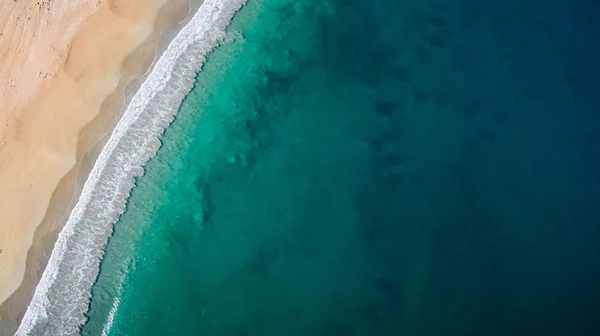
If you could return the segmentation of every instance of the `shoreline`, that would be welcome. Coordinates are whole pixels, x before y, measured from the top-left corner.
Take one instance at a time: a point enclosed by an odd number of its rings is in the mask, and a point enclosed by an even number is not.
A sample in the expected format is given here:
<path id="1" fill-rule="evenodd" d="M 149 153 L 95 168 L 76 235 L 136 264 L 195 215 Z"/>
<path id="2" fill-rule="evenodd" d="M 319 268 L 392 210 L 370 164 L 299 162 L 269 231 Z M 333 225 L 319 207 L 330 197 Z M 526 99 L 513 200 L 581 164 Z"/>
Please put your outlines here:
<path id="1" fill-rule="evenodd" d="M 124 60 L 120 62 L 119 79 L 115 89 L 103 99 L 101 106 L 94 117 L 79 132 L 76 147 L 76 161 L 73 167 L 62 177 L 53 191 L 43 219 L 36 228 L 32 239 L 32 243 L 27 253 L 25 270 L 18 287 L 7 299 L 0 303 L 0 334 L 13 333 L 17 328 L 33 295 L 34 290 L 41 276 L 58 235 L 77 199 L 88 174 L 99 152 L 102 141 L 114 126 L 128 99 L 128 92 L 134 90 L 141 85 L 140 81 L 155 62 L 160 52 L 160 42 L 164 41 L 163 35 L 179 29 L 190 14 L 190 0 L 168 0 L 158 7 L 148 35 L 132 50 L 128 52 Z M 81 34 L 82 29 L 78 29 L 74 36 Z M 93 14 L 86 21 L 93 19 Z"/>
<path id="2" fill-rule="evenodd" d="M 245 0 L 206 0 L 185 26 L 177 34 L 155 64 L 131 99 L 101 150 L 83 186 L 81 193 L 57 239 L 49 260 L 19 327 L 16 335 L 40 334 L 57 335 L 76 334 L 86 319 L 85 315 L 91 296 L 91 288 L 97 276 L 102 255 L 113 226 L 125 209 L 128 196 L 135 183 L 135 177 L 143 174 L 143 166 L 156 152 L 160 146 L 159 137 L 174 118 L 182 101 L 193 86 L 197 72 L 206 60 L 206 55 L 229 37 L 225 30 L 234 15 L 244 4 Z"/>

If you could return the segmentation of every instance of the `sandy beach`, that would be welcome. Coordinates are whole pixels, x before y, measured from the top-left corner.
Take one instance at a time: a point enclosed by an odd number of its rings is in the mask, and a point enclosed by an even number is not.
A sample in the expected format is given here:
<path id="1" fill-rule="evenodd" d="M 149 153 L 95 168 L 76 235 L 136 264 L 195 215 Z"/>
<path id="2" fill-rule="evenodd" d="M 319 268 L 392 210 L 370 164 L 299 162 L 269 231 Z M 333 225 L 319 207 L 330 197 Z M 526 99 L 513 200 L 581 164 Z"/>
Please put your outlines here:
<path id="1" fill-rule="evenodd" d="M 85 179 L 86 165 L 81 159 L 102 137 L 118 115 L 124 100 L 123 90 L 131 81 L 142 74 L 152 62 L 160 32 L 181 21 L 187 12 L 189 0 L 130 0 L 92 1 L 52 0 L 44 2 L 8 1 L 0 4 L 0 155 L 0 302 L 0 334 L 14 329 L 30 298 L 57 233 L 63 223 L 79 182 Z"/>

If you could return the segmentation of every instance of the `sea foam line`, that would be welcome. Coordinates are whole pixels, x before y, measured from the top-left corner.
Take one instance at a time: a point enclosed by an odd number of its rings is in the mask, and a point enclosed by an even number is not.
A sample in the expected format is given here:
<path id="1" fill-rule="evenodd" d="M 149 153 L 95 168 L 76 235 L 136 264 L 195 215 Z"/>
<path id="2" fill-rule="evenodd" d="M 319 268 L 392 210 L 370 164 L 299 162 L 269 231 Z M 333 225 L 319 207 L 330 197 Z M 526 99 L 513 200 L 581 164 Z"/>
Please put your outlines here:
<path id="1" fill-rule="evenodd" d="M 185 96 L 192 88 L 195 75 L 206 59 L 206 55 L 226 37 L 225 29 L 235 13 L 244 4 L 246 0 L 205 0 L 190 22 L 173 39 L 131 101 L 101 152 L 84 185 L 79 199 L 57 240 L 46 268 L 20 325 L 15 335 L 76 335 L 85 320 L 84 316 L 91 296 L 91 288 L 98 273 L 100 261 L 113 226 L 125 209 L 126 202 L 137 176 L 143 174 L 143 166 L 156 152 L 160 146 L 159 138 L 174 117 Z"/>
<path id="2" fill-rule="evenodd" d="M 117 310 L 120 303 L 120 299 L 119 296 L 115 297 L 111 309 L 107 318 L 107 321 L 102 330 L 102 336 L 108 336 L 114 322 L 114 318 Z M 120 290 L 117 294 L 120 295 L 122 291 Z"/>

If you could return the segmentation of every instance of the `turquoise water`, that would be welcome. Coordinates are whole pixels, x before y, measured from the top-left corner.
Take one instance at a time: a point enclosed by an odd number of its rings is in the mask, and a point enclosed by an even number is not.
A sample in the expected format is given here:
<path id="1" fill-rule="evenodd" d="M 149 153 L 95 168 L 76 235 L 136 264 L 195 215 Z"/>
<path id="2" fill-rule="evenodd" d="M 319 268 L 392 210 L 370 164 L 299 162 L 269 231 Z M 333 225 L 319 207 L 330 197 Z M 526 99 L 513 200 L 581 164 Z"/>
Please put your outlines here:
<path id="1" fill-rule="evenodd" d="M 600 314 L 600 217 L 599 100 L 595 97 L 600 67 L 599 30 L 584 3 L 516 2 L 349 0 L 250 0 L 228 29 L 238 37 L 212 53 L 174 121 L 162 138 L 163 146 L 146 167 L 146 174 L 138 179 L 125 213 L 116 225 L 95 286 L 83 335 L 100 335 L 117 297 L 118 301 L 109 335 L 528 335 L 600 335 Z"/>

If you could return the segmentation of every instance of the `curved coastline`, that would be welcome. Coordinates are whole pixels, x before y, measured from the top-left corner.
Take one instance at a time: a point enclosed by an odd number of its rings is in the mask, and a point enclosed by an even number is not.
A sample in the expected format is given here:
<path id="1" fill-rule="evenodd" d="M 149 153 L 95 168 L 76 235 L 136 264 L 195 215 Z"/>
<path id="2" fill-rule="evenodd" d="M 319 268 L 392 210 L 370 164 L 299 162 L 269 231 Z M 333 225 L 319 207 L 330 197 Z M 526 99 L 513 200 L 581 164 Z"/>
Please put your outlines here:
<path id="1" fill-rule="evenodd" d="M 0 258 L 0 334 L 6 335 L 14 333 L 45 267 L 55 240 L 68 215 L 82 183 L 75 183 L 76 179 L 84 180 L 95 154 L 82 156 L 102 137 L 121 110 L 125 88 L 148 69 L 156 53 L 156 43 L 160 32 L 181 22 L 189 13 L 189 0 L 110 0 L 111 8 L 107 0 L 96 2 L 59 0 L 51 3 L 12 2 L 0 6 L 0 19 L 4 24 L 4 37 L 0 37 L 2 65 L 0 71 L 4 88 L 0 94 L 5 104 L 0 109 L 0 123 L 10 126 L 0 133 L 4 147 L 0 149 L 0 246 L 3 252 Z M 31 20 L 14 21 L 10 18 L 31 13 Z M 10 87 L 22 93 L 15 96 L 7 88 L 11 81 L 16 83 Z M 14 40 L 14 36 L 33 37 Z M 38 78 L 36 68 L 45 75 Z M 19 43 L 21 49 L 14 49 L 14 43 Z"/>
<path id="2" fill-rule="evenodd" d="M 79 327 L 85 320 L 84 316 L 90 296 L 90 289 L 96 277 L 105 246 L 114 224 L 125 209 L 126 201 L 135 181 L 135 177 L 143 173 L 143 166 L 156 152 L 160 145 L 159 137 L 173 119 L 183 99 L 193 85 L 196 73 L 204 62 L 206 55 L 226 37 L 225 29 L 233 16 L 245 1 L 241 0 L 206 0 L 190 21 L 171 42 L 130 102 L 99 156 L 83 187 L 82 193 L 58 239 L 48 263 L 16 335 L 44 334 L 53 335 L 64 335 L 77 334 Z"/>
<path id="3" fill-rule="evenodd" d="M 16 284 L 3 300 L 6 290 L 0 295 L 0 335 L 11 335 L 16 331 L 48 260 L 57 237 L 81 191 L 82 186 L 99 151 L 103 139 L 116 121 L 124 104 L 131 96 L 132 91 L 139 87 L 141 79 L 167 45 L 190 16 L 190 0 L 154 0 L 143 5 L 148 8 L 143 19 L 130 12 L 138 7 L 140 3 L 128 2 L 129 7 L 121 7 L 119 13 L 128 19 L 127 31 L 122 33 L 127 39 L 122 43 L 115 45 L 115 49 L 108 56 L 98 55 L 98 59 L 104 62 L 110 61 L 114 66 L 102 73 L 103 77 L 112 76 L 118 79 L 118 84 L 111 83 L 111 92 L 100 95 L 96 107 L 89 109 L 90 121 L 72 134 L 76 139 L 69 153 L 74 163 L 71 169 L 57 178 L 57 186 L 43 191 L 49 193 L 49 203 L 31 234 L 21 232 L 19 237 L 30 239 L 22 264 L 23 274 L 15 272 L 0 274 L 1 279 L 9 276 Z M 97 48 L 112 42 L 105 40 L 96 41 L 95 46 L 85 42 L 83 37 L 95 34 L 108 35 L 120 29 L 116 26 L 113 30 L 105 31 L 98 28 L 110 20 L 98 18 L 94 13 L 82 28 L 74 33 L 74 40 L 67 45 L 70 51 L 74 45 L 75 51 L 70 54 L 76 63 L 82 60 L 81 53 L 92 48 Z M 84 61 L 92 70 L 98 67 L 95 57 Z M 37 204 L 39 198 L 46 194 L 37 194 L 29 203 Z M 52 107 L 46 109 L 42 106 L 44 113 L 55 113 Z M 62 130 L 65 135 L 72 133 Z M 5 227 L 0 227 L 0 231 L 4 232 Z"/>

